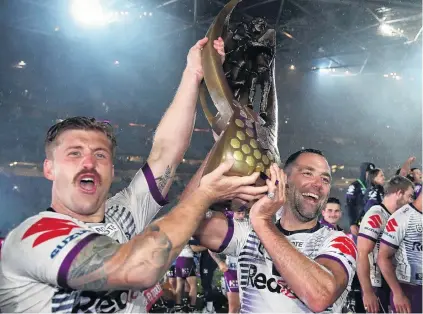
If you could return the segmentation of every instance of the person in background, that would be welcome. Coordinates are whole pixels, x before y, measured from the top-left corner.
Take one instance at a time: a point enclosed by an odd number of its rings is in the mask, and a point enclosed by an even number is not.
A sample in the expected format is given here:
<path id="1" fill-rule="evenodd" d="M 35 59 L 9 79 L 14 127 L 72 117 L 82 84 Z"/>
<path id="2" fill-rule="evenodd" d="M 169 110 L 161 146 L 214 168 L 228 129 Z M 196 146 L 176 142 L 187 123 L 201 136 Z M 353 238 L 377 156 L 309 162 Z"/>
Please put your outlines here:
<path id="1" fill-rule="evenodd" d="M 354 236 L 358 236 L 358 227 L 356 223 L 362 210 L 364 206 L 363 201 L 365 193 L 367 188 L 366 184 L 369 171 L 376 168 L 374 164 L 369 162 L 363 162 L 360 166 L 360 175 L 358 179 L 351 184 L 348 188 L 346 195 L 346 206 L 349 222 L 351 232 Z"/>
<path id="2" fill-rule="evenodd" d="M 412 164 L 416 159 L 416 157 L 412 156 L 411 155 L 406 161 L 402 166 L 402 167 L 397 170 L 396 174 L 399 175 L 405 176 L 413 182 L 415 186 L 415 199 L 417 199 L 422 189 L 422 173 L 421 169 L 417 168 L 412 168 Z"/>
<path id="3" fill-rule="evenodd" d="M 343 230 L 338 224 L 342 216 L 341 204 L 339 199 L 335 197 L 329 197 L 327 203 L 325 207 L 322 211 L 322 217 L 323 217 L 320 221 L 321 224 L 329 227 L 339 231 L 343 231 Z"/>
<path id="4" fill-rule="evenodd" d="M 418 198 L 412 203 L 405 205 L 391 216 L 386 225 L 382 236 L 377 263 L 383 275 L 391 290 L 391 309 L 397 313 L 422 313 L 422 280 L 423 278 L 422 259 L 422 195 L 421 193 Z"/>
<path id="5" fill-rule="evenodd" d="M 362 290 L 363 303 L 366 311 L 370 313 L 387 313 L 389 302 L 389 287 L 383 279 L 379 268 L 376 264 L 382 234 L 389 217 L 401 207 L 412 201 L 414 187 L 412 182 L 403 176 L 395 176 L 390 179 L 386 185 L 386 194 L 383 202 L 379 205 L 372 206 L 363 217 L 360 227 L 357 244 L 358 253 L 357 266 L 357 273 Z"/>
<path id="6" fill-rule="evenodd" d="M 385 183 L 385 178 L 384 174 L 382 170 L 378 168 L 370 170 L 368 175 L 367 184 L 367 188 L 363 199 L 364 205 L 363 210 L 360 216 L 364 216 L 364 215 L 372 206 L 381 204 L 383 200 L 384 195 L 384 191 L 383 186 Z"/>

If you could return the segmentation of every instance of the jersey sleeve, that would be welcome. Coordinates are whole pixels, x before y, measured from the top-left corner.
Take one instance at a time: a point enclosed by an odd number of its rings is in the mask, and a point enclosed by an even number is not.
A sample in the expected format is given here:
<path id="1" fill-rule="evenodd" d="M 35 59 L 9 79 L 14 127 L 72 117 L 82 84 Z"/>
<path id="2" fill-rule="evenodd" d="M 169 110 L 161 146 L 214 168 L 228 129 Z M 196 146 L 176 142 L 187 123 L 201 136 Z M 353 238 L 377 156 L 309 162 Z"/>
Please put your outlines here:
<path id="1" fill-rule="evenodd" d="M 382 215 L 380 210 L 380 206 L 377 205 L 370 208 L 364 215 L 360 223 L 360 227 L 358 236 L 366 238 L 374 242 L 376 242 L 383 231 L 384 224 L 383 223 Z"/>
<path id="2" fill-rule="evenodd" d="M 221 245 L 217 253 L 221 253 L 226 255 L 235 256 L 235 257 L 239 256 L 241 250 L 245 244 L 247 240 L 249 233 L 252 231 L 252 227 L 249 221 L 247 220 L 240 221 L 228 218 L 228 230 L 224 240 Z"/>
<path id="3" fill-rule="evenodd" d="M 129 238 L 142 232 L 145 228 L 153 219 L 159 211 L 167 202 L 166 198 L 164 198 L 158 188 L 153 174 L 147 162 L 137 173 L 127 188 L 118 193 L 107 201 L 107 214 L 119 223 Z"/>
<path id="4" fill-rule="evenodd" d="M 398 249 L 400 244 L 404 238 L 408 225 L 407 215 L 404 215 L 402 210 L 397 210 L 390 218 L 386 224 L 381 240 L 381 242 L 394 248 L 394 249 Z"/>
<path id="5" fill-rule="evenodd" d="M 335 261 L 339 263 L 344 269 L 349 280 L 348 282 L 351 283 L 356 271 L 356 265 L 357 249 L 355 243 L 347 236 L 342 232 L 337 231 L 332 235 L 324 242 L 315 259 L 320 258 L 327 258 Z"/>
<path id="6" fill-rule="evenodd" d="M 88 229 L 77 224 L 70 219 L 38 216 L 34 216 L 27 220 L 11 232 L 6 239 L 2 254 L 2 270 L 5 276 L 23 278 L 65 288 L 68 274 L 72 262 L 85 246 L 100 235 Z"/>

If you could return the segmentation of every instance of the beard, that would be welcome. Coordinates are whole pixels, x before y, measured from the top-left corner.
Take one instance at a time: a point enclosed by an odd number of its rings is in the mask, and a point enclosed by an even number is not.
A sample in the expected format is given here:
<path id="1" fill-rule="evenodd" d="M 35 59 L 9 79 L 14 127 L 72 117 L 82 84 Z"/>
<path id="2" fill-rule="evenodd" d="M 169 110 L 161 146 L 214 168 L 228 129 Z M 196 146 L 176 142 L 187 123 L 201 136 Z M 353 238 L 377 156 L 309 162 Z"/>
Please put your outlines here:
<path id="1" fill-rule="evenodd" d="M 324 199 L 318 201 L 312 210 L 305 210 L 306 206 L 303 203 L 304 198 L 298 190 L 294 187 L 291 184 L 287 194 L 287 199 L 290 204 L 291 210 L 292 212 L 298 220 L 305 223 L 313 220 L 317 218 L 326 205 L 327 197 Z"/>

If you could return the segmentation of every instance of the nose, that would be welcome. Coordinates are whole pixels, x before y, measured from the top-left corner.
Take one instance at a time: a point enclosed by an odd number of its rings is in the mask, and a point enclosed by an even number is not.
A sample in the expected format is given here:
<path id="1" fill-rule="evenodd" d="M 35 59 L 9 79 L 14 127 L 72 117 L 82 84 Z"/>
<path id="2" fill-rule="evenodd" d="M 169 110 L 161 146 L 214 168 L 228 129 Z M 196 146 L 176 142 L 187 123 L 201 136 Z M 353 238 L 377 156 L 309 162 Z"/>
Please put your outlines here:
<path id="1" fill-rule="evenodd" d="M 82 165 L 84 169 L 94 169 L 96 165 L 96 161 L 95 157 L 91 154 L 86 154 L 88 155 L 85 155 L 82 161 Z"/>

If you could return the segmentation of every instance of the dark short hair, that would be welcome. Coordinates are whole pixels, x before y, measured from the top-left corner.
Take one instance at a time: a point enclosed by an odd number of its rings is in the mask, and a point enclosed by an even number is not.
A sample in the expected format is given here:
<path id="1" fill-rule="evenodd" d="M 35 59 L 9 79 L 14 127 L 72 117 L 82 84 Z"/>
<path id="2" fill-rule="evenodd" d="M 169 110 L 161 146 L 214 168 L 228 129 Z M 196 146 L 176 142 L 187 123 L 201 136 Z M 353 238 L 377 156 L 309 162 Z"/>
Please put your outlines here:
<path id="1" fill-rule="evenodd" d="M 405 193 L 406 190 L 410 188 L 414 189 L 414 185 L 411 180 L 410 180 L 403 176 L 397 175 L 393 177 L 385 184 L 384 190 L 386 195 L 388 195 L 400 191 L 404 193 Z"/>
<path id="2" fill-rule="evenodd" d="M 335 197 L 329 197 L 327 201 L 327 203 L 332 203 L 337 204 L 341 206 L 341 203 L 339 199 Z"/>
<path id="3" fill-rule="evenodd" d="M 414 167 L 409 170 L 412 172 L 415 170 L 420 170 L 420 168 Z"/>
<path id="4" fill-rule="evenodd" d="M 288 167 L 294 163 L 299 156 L 305 153 L 310 153 L 319 155 L 325 158 L 324 154 L 319 150 L 314 149 L 310 148 L 306 148 L 308 149 L 303 149 L 292 154 L 288 157 L 284 165 L 283 170 L 285 171 Z"/>
<path id="5" fill-rule="evenodd" d="M 50 128 L 47 133 L 45 140 L 45 151 L 48 158 L 51 152 L 51 148 L 59 136 L 64 132 L 70 130 L 76 130 L 97 131 L 101 132 L 107 136 L 111 143 L 112 153 L 114 157 L 114 155 L 117 144 L 115 135 L 114 134 L 113 128 L 108 122 L 98 121 L 96 119 L 92 118 L 78 116 L 69 118 L 57 123 Z"/>

